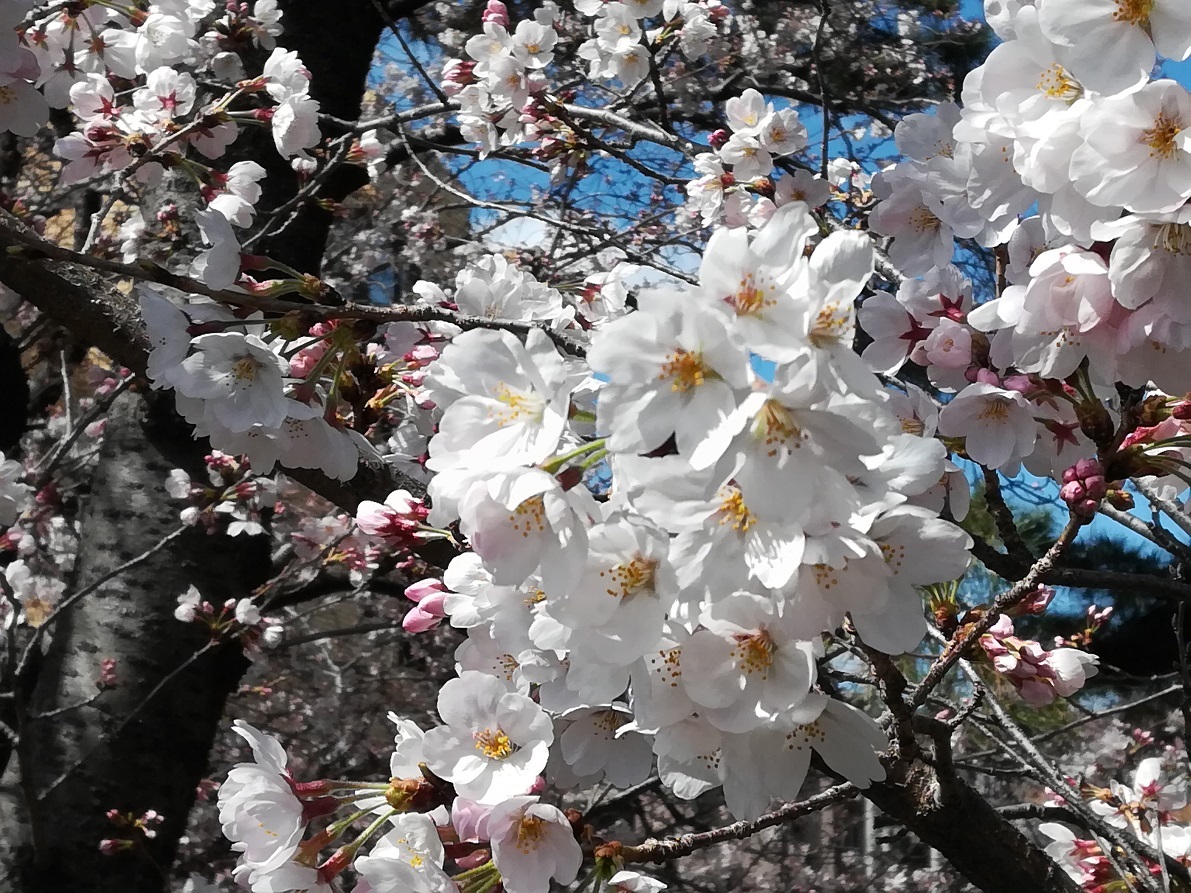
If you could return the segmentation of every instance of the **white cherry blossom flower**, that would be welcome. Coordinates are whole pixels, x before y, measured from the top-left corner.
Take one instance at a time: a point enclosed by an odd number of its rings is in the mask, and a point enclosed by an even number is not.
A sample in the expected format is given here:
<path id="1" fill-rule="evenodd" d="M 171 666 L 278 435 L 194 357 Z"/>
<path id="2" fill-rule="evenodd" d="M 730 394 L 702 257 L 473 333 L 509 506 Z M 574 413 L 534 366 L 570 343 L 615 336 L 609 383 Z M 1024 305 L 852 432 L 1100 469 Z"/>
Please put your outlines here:
<path id="1" fill-rule="evenodd" d="M 184 360 L 170 378 L 174 387 L 181 395 L 206 401 L 215 420 L 232 432 L 244 432 L 256 425 L 272 428 L 280 426 L 287 416 L 287 406 L 283 388 L 287 364 L 256 335 L 222 332 L 198 336 L 193 342 L 196 351 Z"/>
<path id="2" fill-rule="evenodd" d="M 725 783 L 725 796 L 730 810 L 739 820 L 754 819 L 766 811 L 771 800 L 796 801 L 808 771 L 813 750 L 835 771 L 863 790 L 887 777 L 878 755 L 887 750 L 889 742 L 881 728 L 863 712 L 845 703 L 814 692 L 797 712 L 796 725 L 790 730 L 761 729 L 748 735 L 726 736 L 723 759 L 737 768 L 738 779 L 729 778 Z"/>
<path id="3" fill-rule="evenodd" d="M 219 793 L 219 817 L 224 833 L 242 855 L 243 864 L 255 875 L 268 873 L 286 866 L 296 852 L 305 828 L 302 805 L 291 789 L 286 768 L 287 755 L 276 738 L 262 733 L 238 719 L 232 727 L 252 748 L 254 763 L 238 763 L 230 772 Z"/>
<path id="4" fill-rule="evenodd" d="M 673 434 L 680 453 L 689 456 L 702 438 L 736 407 L 735 389 L 745 385 L 749 373 L 746 350 L 731 337 L 720 314 L 707 309 L 680 293 L 654 292 L 640 297 L 638 312 L 609 323 L 596 333 L 587 357 L 593 370 L 609 378 L 597 407 L 598 430 L 607 433 L 609 449 L 619 452 L 647 452 L 660 446 Z"/>
<path id="5" fill-rule="evenodd" d="M 703 708 L 699 713 L 723 732 L 744 732 L 768 723 L 783 724 L 792 710 L 805 700 L 815 679 L 816 645 L 792 635 L 790 620 L 778 616 L 770 599 L 747 593 L 737 593 L 719 602 L 699 618 L 703 628 L 695 633 L 682 652 L 684 686 L 691 698 Z"/>
<path id="6" fill-rule="evenodd" d="M 1091 89 L 1106 93 L 1115 93 L 1135 87 L 1147 79 L 1155 63 L 1155 52 L 1179 62 L 1191 56 L 1191 11 L 1179 0 L 1047 0 L 1039 5 L 1039 21 L 1044 34 L 1056 43 L 1070 48 L 1070 65 L 1075 74 Z"/>
<path id="7" fill-rule="evenodd" d="M 1037 438 L 1037 427 L 1029 405 L 1021 394 L 978 381 L 964 389 L 943 408 L 939 416 L 939 433 L 949 437 L 964 437 L 968 456 L 988 468 L 1007 468 L 1032 452 Z"/>
<path id="8" fill-rule="evenodd" d="M 191 265 L 191 273 L 212 289 L 226 289 L 234 285 L 239 276 L 240 268 L 240 246 L 228 219 L 215 209 L 195 212 L 195 217 L 205 242 L 212 247 L 201 253 Z"/>
<path id="9" fill-rule="evenodd" d="M 430 390 L 440 396 L 436 403 L 445 410 L 437 434 L 429 443 L 430 458 L 426 466 L 435 472 L 457 466 L 475 466 L 496 462 L 533 465 L 542 462 L 555 452 L 569 416 L 571 390 L 578 383 L 545 333 L 533 328 L 524 344 L 510 333 L 475 329 L 458 336 L 445 350 L 434 368 L 450 375 L 452 392 Z"/>
<path id="10" fill-rule="evenodd" d="M 438 697 L 438 713 L 446 725 L 426 731 L 423 745 L 428 767 L 435 774 L 453 784 L 459 795 L 483 804 L 496 804 L 525 793 L 546 764 L 554 732 L 549 717 L 539 705 L 525 696 L 509 692 L 498 680 L 479 672 L 466 671 L 444 685 Z"/>
<path id="11" fill-rule="evenodd" d="M 1173 211 L 1183 205 L 1191 193 L 1191 93 L 1173 80 L 1160 80 L 1146 85 L 1134 93 L 1103 98 L 1088 108 L 1081 118 L 1080 127 L 1084 142 L 1071 156 L 1070 177 L 1075 188 L 1093 204 L 1101 206 L 1122 206 L 1136 213 L 1156 213 Z"/>
<path id="12" fill-rule="evenodd" d="M 395 827 L 379 839 L 368 855 L 358 857 L 352 866 L 369 884 L 371 893 L 452 893 L 457 889 L 442 867 L 445 856 L 443 846 L 433 819 L 417 812 L 394 815 L 390 820 Z"/>
<path id="13" fill-rule="evenodd" d="M 566 725 L 557 740 L 561 756 L 578 776 L 590 776 L 600 772 L 610 784 L 620 788 L 630 787 L 643 781 L 649 776 L 653 763 L 650 740 L 636 731 L 626 728 L 632 720 L 634 712 L 618 704 L 602 707 L 583 707 L 563 713 L 559 720 Z"/>
<path id="14" fill-rule="evenodd" d="M 499 870 L 504 888 L 510 893 L 539 893 L 549 888 L 551 879 L 563 885 L 571 883 L 577 876 L 583 860 L 582 852 L 567 817 L 556 807 L 538 802 L 538 797 L 514 797 L 506 800 L 493 811 L 488 821 L 494 863 Z"/>

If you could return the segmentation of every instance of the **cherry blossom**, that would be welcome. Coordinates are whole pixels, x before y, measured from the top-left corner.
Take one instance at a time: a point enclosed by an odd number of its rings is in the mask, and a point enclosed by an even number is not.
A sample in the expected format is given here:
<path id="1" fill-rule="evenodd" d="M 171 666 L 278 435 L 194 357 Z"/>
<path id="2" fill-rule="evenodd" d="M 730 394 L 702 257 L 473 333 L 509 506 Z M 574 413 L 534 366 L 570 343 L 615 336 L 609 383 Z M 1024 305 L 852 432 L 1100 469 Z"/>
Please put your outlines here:
<path id="1" fill-rule="evenodd" d="M 447 725 L 428 730 L 424 740 L 427 766 L 438 775 L 454 784 L 460 795 L 484 804 L 497 804 L 527 791 L 536 776 L 545 766 L 553 731 L 549 718 L 541 707 L 525 696 L 511 693 L 493 677 L 474 671 L 466 671 L 442 687 L 438 701 L 439 715 Z"/>
<path id="2" fill-rule="evenodd" d="M 576 879 L 582 861 L 582 852 L 566 817 L 558 808 L 538 802 L 538 797 L 511 797 L 494 810 L 488 821 L 488 831 L 491 836 L 493 859 L 500 871 L 503 887 L 511 893 L 535 893 L 548 888 L 551 879 L 566 885 Z"/>

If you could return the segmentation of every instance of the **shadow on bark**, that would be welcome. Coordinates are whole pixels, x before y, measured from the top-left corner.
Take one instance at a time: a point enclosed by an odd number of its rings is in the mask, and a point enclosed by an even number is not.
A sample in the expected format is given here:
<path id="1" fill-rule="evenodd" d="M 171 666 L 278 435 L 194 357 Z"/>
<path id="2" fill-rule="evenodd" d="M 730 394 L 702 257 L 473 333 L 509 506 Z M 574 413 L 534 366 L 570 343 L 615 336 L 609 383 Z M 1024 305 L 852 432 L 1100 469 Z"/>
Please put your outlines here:
<path id="1" fill-rule="evenodd" d="M 149 557 L 100 585 L 56 621 L 51 644 L 43 657 L 24 722 L 17 754 L 0 788 L 0 838 L 9 842 L 0 846 L 0 893 L 161 893 L 199 781 L 205 774 L 209 747 L 228 695 L 235 690 L 247 664 L 237 644 L 222 645 L 194 657 L 209 641 L 202 627 L 174 619 L 177 596 L 194 584 L 212 604 L 245 595 L 268 574 L 268 544 L 187 529 Z M 180 467 L 201 480 L 204 446 L 165 413 L 150 411 L 141 397 L 126 393 L 114 404 L 82 526 L 73 592 L 90 585 L 152 548 L 179 528 L 179 506 L 163 490 L 170 469 Z M 155 838 L 136 850 L 109 857 L 100 854 L 99 841 L 120 835 L 104 814 L 111 808 L 138 815 L 152 808 L 166 817 Z M 102 660 L 115 659 L 117 686 L 99 693 L 97 684 Z"/>

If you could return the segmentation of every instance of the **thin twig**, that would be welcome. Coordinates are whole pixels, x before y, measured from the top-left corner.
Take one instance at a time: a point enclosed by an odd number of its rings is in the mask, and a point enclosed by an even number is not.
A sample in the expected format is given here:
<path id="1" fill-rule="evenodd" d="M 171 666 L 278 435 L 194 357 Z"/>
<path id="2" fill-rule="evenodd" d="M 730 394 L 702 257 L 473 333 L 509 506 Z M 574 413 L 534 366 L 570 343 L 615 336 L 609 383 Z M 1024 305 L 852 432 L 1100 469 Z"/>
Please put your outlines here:
<path id="1" fill-rule="evenodd" d="M 333 153 L 318 173 L 313 177 L 293 196 L 270 214 L 269 219 L 263 223 L 259 229 L 242 243 L 242 249 L 249 249 L 264 237 L 274 238 L 280 236 L 297 220 L 301 207 L 306 201 L 315 196 L 328 180 L 331 174 L 344 164 L 350 154 L 354 141 L 354 135 L 348 134 L 332 142 L 328 147 L 328 151 Z M 284 215 L 289 215 L 277 230 L 271 229 Z"/>
<path id="2" fill-rule="evenodd" d="M 1164 498 L 1152 485 L 1144 483 L 1137 479 L 1131 480 L 1139 490 L 1154 506 L 1161 509 L 1184 533 L 1191 535 L 1191 519 L 1180 505 L 1171 500 Z"/>
<path id="3" fill-rule="evenodd" d="M 830 136 L 830 106 L 827 100 L 824 74 L 822 68 L 821 48 L 830 9 L 828 0 L 820 0 L 819 5 L 820 16 L 815 38 L 811 52 L 820 94 L 822 114 L 821 124 L 822 128 L 820 174 L 825 181 L 828 177 Z"/>
<path id="4" fill-rule="evenodd" d="M 449 99 L 438 83 L 430 77 L 405 40 L 398 25 L 381 0 L 372 0 L 373 5 L 385 23 L 404 51 L 409 61 L 429 88 L 442 103 L 447 103 Z"/>
<path id="5" fill-rule="evenodd" d="M 38 467 L 38 476 L 34 484 L 35 489 L 39 490 L 49 482 L 55 470 L 68 453 L 70 449 L 92 423 L 105 413 L 116 398 L 131 386 L 133 379 L 131 375 L 120 380 L 112 390 L 94 402 L 87 412 L 70 430 L 66 437 L 57 443 L 41 460 Z"/>
<path id="6" fill-rule="evenodd" d="M 941 655 L 929 669 L 914 693 L 911 703 L 913 709 L 920 707 L 943 678 L 962 657 L 968 648 L 993 626 L 1004 611 L 1016 605 L 1033 593 L 1042 577 L 1048 572 L 1076 538 L 1083 524 L 1082 520 L 1072 515 L 1057 540 L 1017 583 L 1006 592 L 997 597 L 988 612 L 977 622 L 961 627 L 946 644 Z"/>
<path id="7" fill-rule="evenodd" d="M 300 645 L 323 640 L 330 638 L 364 634 L 387 630 L 401 633 L 403 629 L 400 624 L 389 621 L 373 623 L 314 632 L 284 639 L 269 650 L 276 651 L 294 647 Z"/>
<path id="8" fill-rule="evenodd" d="M 651 839 L 639 845 L 620 847 L 619 855 L 625 863 L 662 862 L 688 855 L 694 851 L 727 841 L 744 839 L 764 829 L 796 819 L 820 810 L 828 806 L 856 796 L 860 791 L 850 782 L 830 788 L 822 793 L 799 802 L 788 804 L 773 812 L 763 815 L 752 821 L 741 821 L 705 832 L 683 835 L 663 840 Z"/>

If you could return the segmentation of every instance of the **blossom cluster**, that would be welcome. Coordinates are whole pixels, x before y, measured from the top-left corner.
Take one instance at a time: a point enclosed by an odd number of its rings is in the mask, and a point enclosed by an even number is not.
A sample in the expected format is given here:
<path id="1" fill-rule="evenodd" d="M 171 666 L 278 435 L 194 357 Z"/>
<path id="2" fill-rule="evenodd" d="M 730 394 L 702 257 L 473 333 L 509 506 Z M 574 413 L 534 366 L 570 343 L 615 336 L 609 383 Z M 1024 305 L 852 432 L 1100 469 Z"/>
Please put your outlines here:
<path id="1" fill-rule="evenodd" d="M 1003 614 L 990 630 L 980 638 L 980 646 L 998 673 L 1009 680 L 1027 704 L 1033 707 L 1041 707 L 1051 704 L 1059 697 L 1066 697 L 1083 688 L 1086 680 L 1097 673 L 1096 657 L 1076 648 L 1060 647 L 1047 651 L 1036 641 L 1016 637 L 1012 618 Z"/>
<path id="2" fill-rule="evenodd" d="M 426 283 L 417 289 L 425 300 L 485 315 L 519 313 L 529 333 L 427 326 L 449 339 L 422 376 L 415 406 L 433 433 L 424 446 L 431 509 L 402 491 L 358 509 L 359 529 L 403 549 L 429 531 L 461 538 L 471 548 L 452 561 L 442 578 L 411 586 L 410 631 L 427 630 L 446 620 L 467 633 L 455 656 L 459 677 L 443 686 L 437 707 L 443 725 L 424 731 L 403 720 L 392 775 L 417 787 L 426 772 L 455 796 L 448 820 L 459 839 L 491 840 L 494 869 L 514 893 L 544 890 L 550 877 L 566 883 L 578 872 L 580 854 L 566 815 L 538 800 L 542 775 L 561 790 L 599 781 L 629 787 L 657 770 L 671 791 L 688 798 L 721 785 L 733 813 L 755 818 L 776 798 L 795 798 L 814 754 L 861 787 L 884 778 L 885 733 L 868 715 L 817 687 L 823 633 L 847 623 L 868 646 L 892 653 L 914 649 L 927 629 L 917 586 L 961 577 L 968 563 L 968 535 L 937 515 L 947 496 L 944 445 L 901 420 L 908 393 L 891 394 L 851 351 L 855 300 L 874 269 L 873 245 L 862 233 L 837 233 L 809 247 L 819 230 L 805 202 L 786 205 L 752 238 L 744 229 L 717 231 L 705 254 L 697 287 L 648 291 L 583 329 L 575 321 L 588 301 L 570 302 L 493 255 L 460 274 L 452 297 Z M 272 872 L 293 868 L 245 857 L 249 882 L 258 889 L 280 889 Z M 416 888 L 438 885 L 436 855 Z M 585 359 L 559 347 L 554 338 L 584 346 Z M 773 374 L 759 375 L 753 357 L 773 363 Z"/>
<path id="3" fill-rule="evenodd" d="M 1170 415 L 1173 399 L 1155 417 L 1122 419 L 1113 384 L 1183 392 L 1188 329 L 1180 290 L 1191 223 L 1183 207 L 1191 193 L 1191 158 L 1184 137 L 1191 120 L 1191 95 L 1179 82 L 1151 75 L 1159 56 L 1179 62 L 1191 55 L 1191 28 L 1163 4 L 1042 0 L 987 4 L 988 19 L 1002 40 L 963 84 L 962 104 L 904 118 L 895 134 L 903 159 L 875 176 L 871 187 L 879 202 L 869 218 L 873 232 L 889 237 L 889 258 L 908 277 L 894 294 L 879 292 L 864 302 L 860 322 L 873 341 L 864 354 L 874 370 L 891 373 L 908 361 L 923 367 L 934 386 L 953 395 L 939 415 L 939 432 L 984 466 L 1013 474 L 1022 462 L 1033 473 L 1063 479 L 1065 500 L 1088 517 L 1122 477 L 1168 474 L 1179 460 L 1180 422 Z M 968 240 L 997 250 L 1001 283 L 995 298 L 975 307 L 970 285 L 952 265 Z M 1086 484 L 1079 460 L 1105 463 Z M 1129 452 L 1115 460 L 1104 450 L 1123 447 Z"/>
<path id="4" fill-rule="evenodd" d="M 459 548 L 440 576 L 409 585 L 406 630 L 460 629 L 456 676 L 438 694 L 439 724 L 427 730 L 400 718 L 388 783 L 297 782 L 278 741 L 240 724 L 255 761 L 236 766 L 220 793 L 220 823 L 240 856 L 236 880 L 258 893 L 327 890 L 349 865 L 361 878 L 355 890 L 540 892 L 576 880 L 585 860 L 580 817 L 548 801 L 544 787 L 634 786 L 653 774 L 686 800 L 720 787 L 732 813 L 748 820 L 799 794 L 813 756 L 861 789 L 885 780 L 886 729 L 823 679 L 827 640 L 894 655 L 915 650 L 928 630 L 919 588 L 963 577 L 973 542 L 958 526 L 970 497 L 960 458 L 1009 474 L 1021 467 L 1062 481 L 1061 499 L 1083 520 L 1120 495 L 1127 476 L 1171 474 L 1188 442 L 1188 403 L 1152 389 L 1175 386 L 1191 335 L 1179 292 L 1191 239 L 1191 95 L 1173 80 L 1150 80 L 1155 59 L 1191 56 L 1191 29 L 1163 3 L 1056 0 L 988 4 L 1002 43 L 964 84 L 964 104 L 906 117 L 895 130 L 901 161 L 872 178 L 849 163 L 788 164 L 809 142 L 798 108 L 747 89 L 723 104 L 726 126 L 693 148 L 686 209 L 713 230 L 691 284 L 655 284 L 628 297 L 639 269 L 626 262 L 565 288 L 496 253 L 475 257 L 448 287 L 423 280 L 413 290 L 423 317 L 455 321 L 374 325 L 342 315 L 265 317 L 255 299 L 327 297 L 325 283 L 250 252 L 266 168 L 251 160 L 214 169 L 246 126 L 268 127 L 277 153 L 307 177 L 320 165 L 319 108 L 300 58 L 281 47 L 278 3 L 168 0 L 124 9 L 73 3 L 43 14 L 14 1 L 0 15 L 15 38 L 0 46 L 0 128 L 28 136 L 58 107 L 70 106 L 81 126 L 55 143 L 65 185 L 105 176 L 134 191 L 178 170 L 194 183 L 202 206 L 185 220 L 175 206 L 128 216 L 118 236 L 130 267 L 155 224 L 205 246 L 169 260 L 170 271 L 215 298 L 140 287 L 151 386 L 172 390 L 179 413 L 212 445 L 208 486 L 176 471 L 167 484 L 188 522 L 254 535 L 278 497 L 265 476 L 278 465 L 347 480 L 386 436 L 385 459 L 426 487 L 426 501 L 403 489 L 360 503 L 354 515 L 306 519 L 294 540 L 299 558 L 346 563 L 356 580 L 436 537 Z M 479 32 L 441 72 L 464 136 L 486 154 L 529 143 L 534 157 L 578 169 L 597 141 L 582 131 L 585 112 L 549 82 L 566 16 L 551 2 L 516 24 L 500 0 L 488 0 Z M 718 0 L 575 0 L 585 37 L 575 50 L 592 79 L 648 90 L 660 55 L 699 59 L 731 16 Z M 1031 707 L 1074 694 L 1096 670 L 1082 649 L 1021 640 L 1003 615 L 978 644 Z M 212 604 L 195 589 L 180 596 L 176 616 L 253 645 L 277 630 L 251 599 Z M 39 626 L 65 591 L 15 560 L 6 567 L 2 620 Z M 997 249 L 1003 283 L 982 305 L 957 263 L 969 243 Z M 0 527 L 13 523 L 31 500 L 21 469 L 0 457 Z M 1110 820 L 1141 825 L 1152 785 L 1102 796 Z M 815 210 L 859 194 L 876 201 L 866 233 Z M 597 856 L 593 872 L 613 889 L 655 892 L 661 884 Z M 1099 881 L 1105 865 L 1073 837 L 1055 858 Z M 343 156 L 378 171 L 383 150 L 375 132 L 363 133 Z M 1148 391 L 1128 417 L 1113 388 L 1118 380 Z M 909 362 L 925 370 L 924 388 L 892 379 Z M 861 357 L 853 349 L 859 328 L 870 340 Z M 365 820 L 368 829 L 321 857 Z M 883 290 L 872 288 L 881 249 Z"/>
<path id="5" fill-rule="evenodd" d="M 174 389 L 178 411 L 220 452 L 246 457 L 256 473 L 269 473 L 278 461 L 290 468 L 317 468 L 335 479 L 354 475 L 361 453 L 374 451 L 364 438 L 339 422 L 333 397 L 322 388 L 324 371 L 332 373 L 331 390 L 340 382 L 332 363 L 356 348 L 334 330 L 295 338 L 273 332 L 266 322 L 241 321 L 231 311 L 211 301 L 191 300 L 179 305 L 147 287 L 141 293 L 141 309 L 152 345 L 147 373 L 154 386 Z M 335 343 L 335 349 L 323 350 L 317 362 L 301 363 L 299 353 L 326 340 Z M 205 334 L 191 334 L 209 328 Z"/>
<path id="6" fill-rule="evenodd" d="M 502 0 L 489 0 L 483 14 L 483 31 L 466 41 L 467 59 L 450 59 L 443 66 L 443 91 L 460 103 L 460 131 L 486 153 L 522 142 L 537 142 L 540 156 L 575 161 L 582 157 L 576 133 L 560 107 L 559 98 L 551 92 L 547 70 L 553 61 L 561 12 L 554 2 L 543 3 L 529 19 L 513 24 Z M 632 88 L 648 76 L 652 55 L 673 41 L 687 58 L 697 58 L 707 52 L 707 40 L 718 32 L 718 24 L 731 14 L 719 0 L 582 0 L 574 5 L 578 15 L 592 18 L 592 37 L 579 46 L 576 54 L 589 63 L 589 76 L 594 80 L 611 79 Z M 658 27 L 644 29 L 643 21 L 658 21 Z"/>
<path id="7" fill-rule="evenodd" d="M 1130 786 L 1114 780 L 1105 789 L 1085 784 L 1082 793 L 1091 811 L 1113 827 L 1149 845 L 1156 852 L 1185 865 L 1191 864 L 1191 828 L 1177 817 L 1187 805 L 1186 780 L 1164 767 L 1162 758 L 1150 757 L 1139 761 Z M 1126 882 L 1118 873 L 1118 867 L 1096 839 L 1083 838 L 1065 825 L 1049 821 L 1038 828 L 1050 840 L 1045 851 L 1081 888 L 1090 891 L 1109 889 Z M 1155 863 L 1148 866 L 1155 876 L 1161 877 L 1165 871 Z"/>

